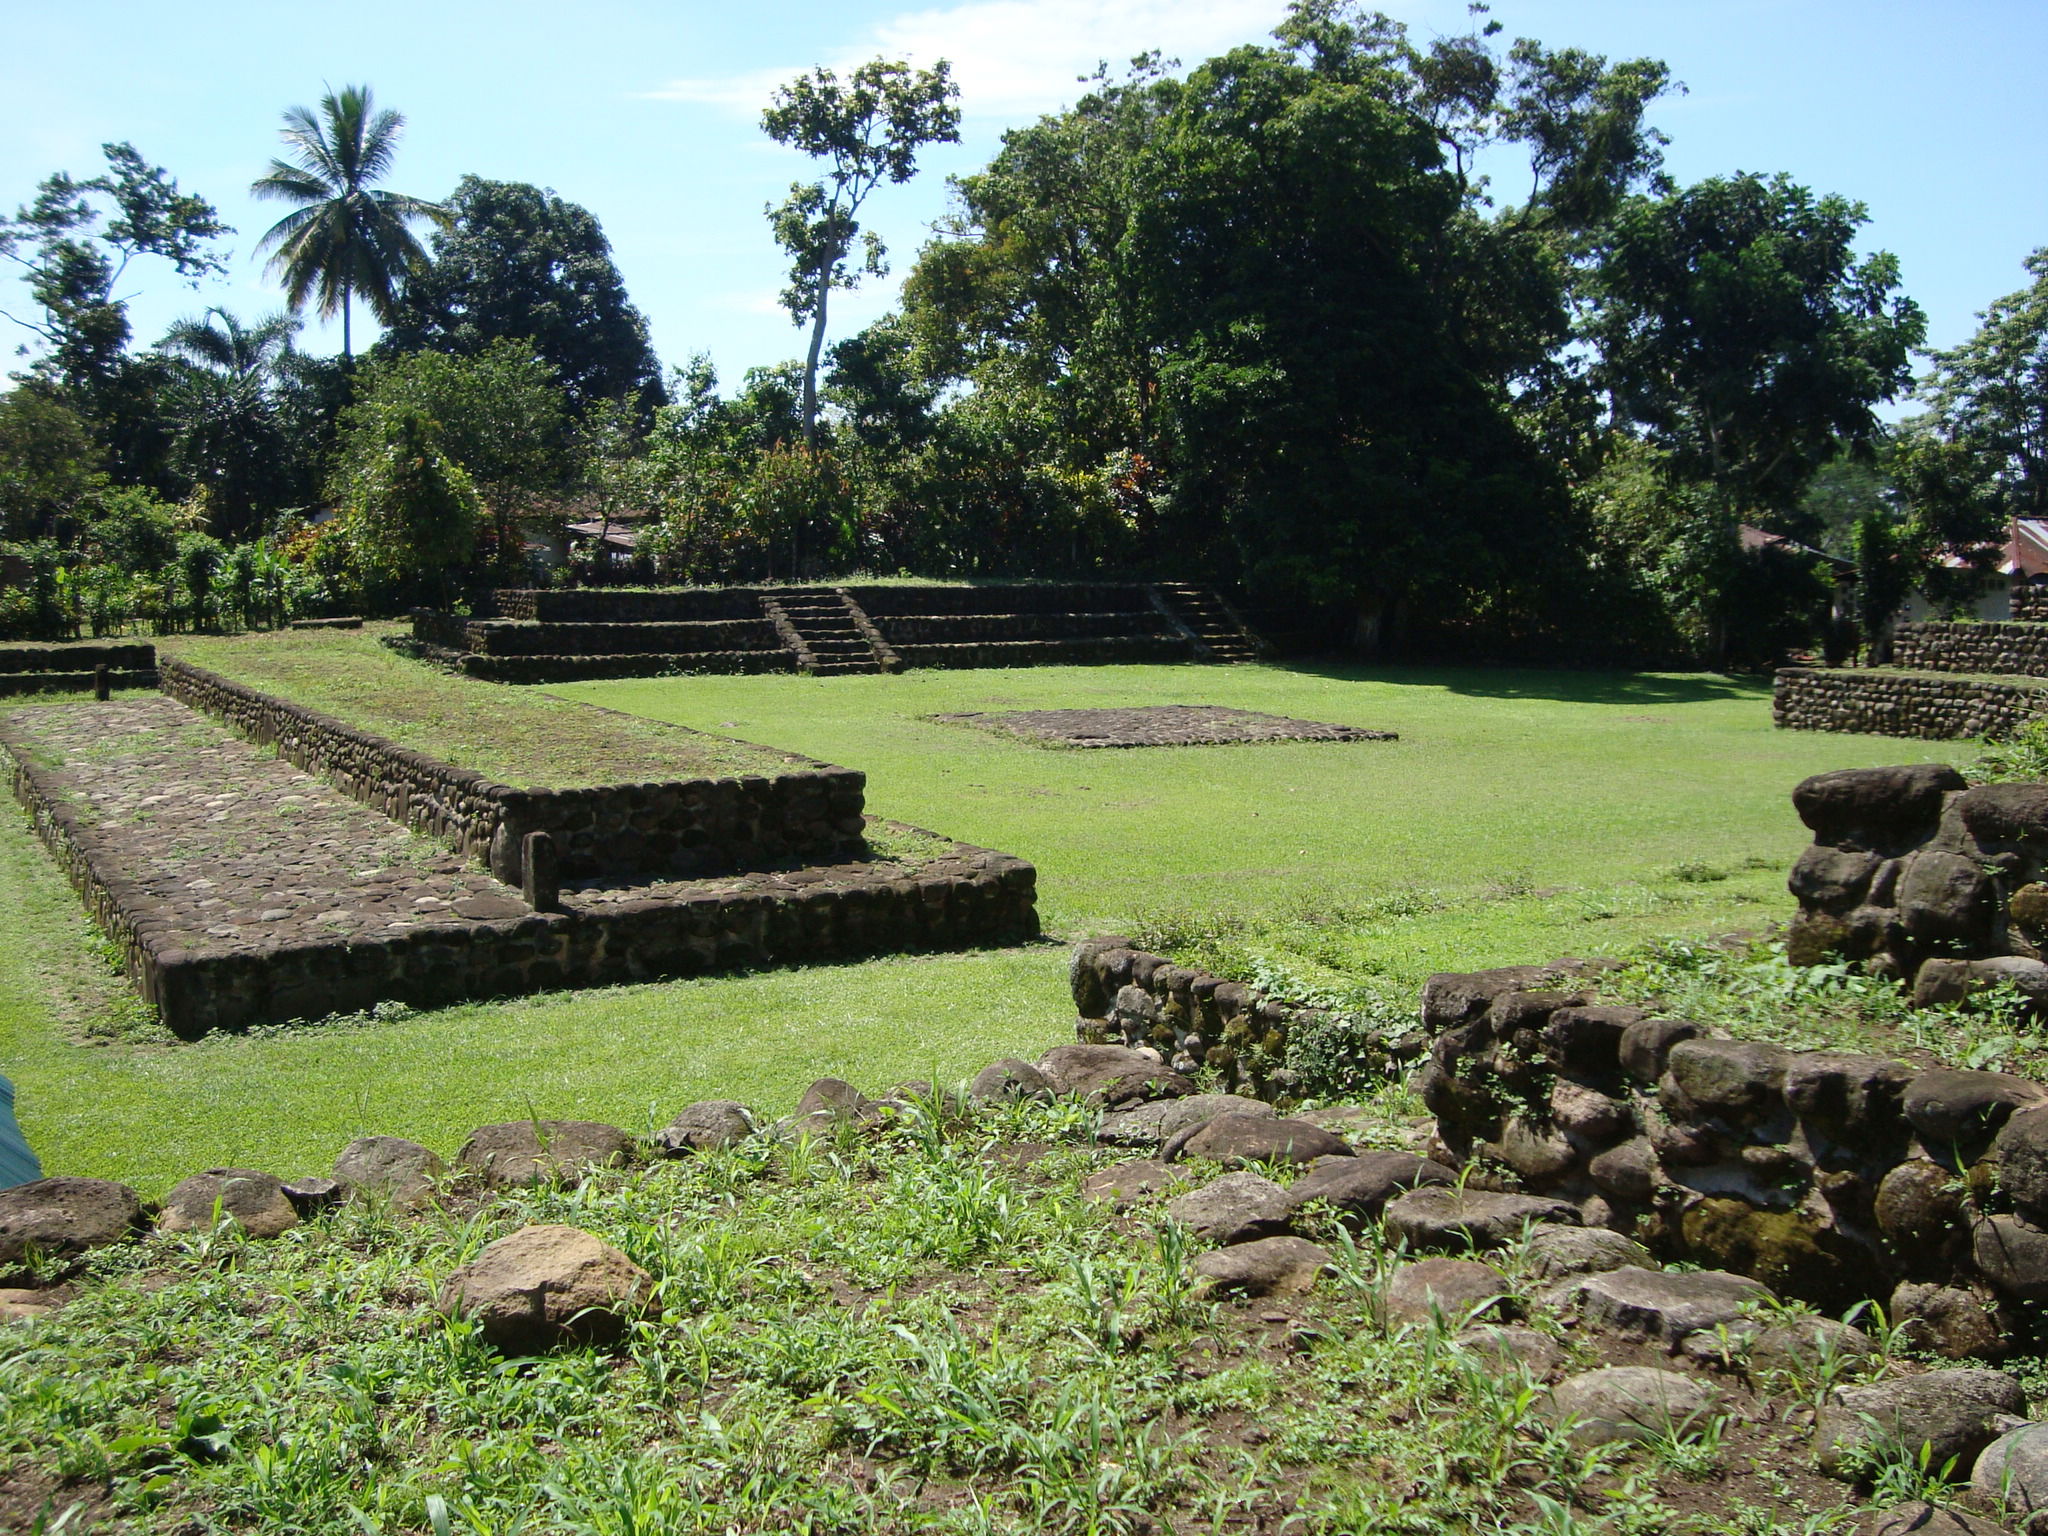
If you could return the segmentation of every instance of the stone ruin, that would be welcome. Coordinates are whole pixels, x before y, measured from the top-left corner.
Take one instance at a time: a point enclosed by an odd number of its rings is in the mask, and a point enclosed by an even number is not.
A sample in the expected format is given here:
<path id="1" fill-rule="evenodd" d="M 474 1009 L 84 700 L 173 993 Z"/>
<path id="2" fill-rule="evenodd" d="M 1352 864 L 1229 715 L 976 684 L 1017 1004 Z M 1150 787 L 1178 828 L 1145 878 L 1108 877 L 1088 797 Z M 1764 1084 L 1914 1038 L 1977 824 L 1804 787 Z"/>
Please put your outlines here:
<path id="1" fill-rule="evenodd" d="M 1956 1000 L 1974 988 L 2005 982 L 2040 1002 L 2048 998 L 2048 785 L 2033 783 L 1970 785 L 1946 763 L 1834 771 L 1807 779 L 1794 790 L 1794 804 L 1815 838 L 1796 863 L 1788 883 L 1800 907 L 1787 932 L 1788 954 L 1796 965 L 1846 960 L 1909 985 L 1922 1005 Z"/>

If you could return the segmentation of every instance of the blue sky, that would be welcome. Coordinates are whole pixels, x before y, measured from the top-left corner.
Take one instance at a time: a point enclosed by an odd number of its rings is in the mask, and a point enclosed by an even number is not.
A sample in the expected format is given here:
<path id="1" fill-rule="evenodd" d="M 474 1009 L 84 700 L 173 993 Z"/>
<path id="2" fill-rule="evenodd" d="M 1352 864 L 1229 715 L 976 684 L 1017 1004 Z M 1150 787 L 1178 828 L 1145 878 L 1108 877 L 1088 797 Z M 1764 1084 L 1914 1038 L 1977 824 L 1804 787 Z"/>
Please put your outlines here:
<path id="1" fill-rule="evenodd" d="M 245 190 L 274 152 L 281 109 L 315 101 L 325 85 L 365 82 L 410 122 L 390 186 L 438 198 L 465 172 L 549 186 L 597 214 L 666 365 L 708 351 L 729 386 L 749 367 L 798 355 L 801 338 L 774 301 L 783 273 L 761 211 L 808 167 L 759 133 L 758 114 L 774 84 L 818 63 L 844 68 L 874 55 L 952 60 L 963 90 L 963 144 L 929 151 L 917 182 L 877 193 L 869 223 L 886 238 L 899 276 L 946 205 L 944 178 L 984 164 L 1005 129 L 1072 100 L 1077 74 L 1153 46 L 1189 62 L 1266 35 L 1285 7 L 1270 0 L 963 0 L 912 7 L 869 1 L 735 5 L 686 0 L 586 0 L 581 6 L 364 1 L 336 10 L 217 0 L 194 6 L 112 0 L 0 0 L 0 204 L 20 204 L 51 169 L 93 174 L 101 141 L 125 139 L 216 205 L 233 226 L 229 277 L 193 293 L 156 268 L 132 273 L 139 339 L 210 303 L 253 315 L 280 303 L 253 248 L 281 208 L 249 201 Z M 2040 0 L 1497 0 L 1505 32 L 1617 56 L 1660 56 L 1691 89 L 1657 109 L 1680 180 L 1739 170 L 1778 172 L 1869 204 L 1866 245 L 1893 250 L 1940 346 L 1968 336 L 1977 310 L 2023 284 L 2022 257 L 2048 240 L 2048 4 Z M 1465 28 L 1463 0 L 1389 0 L 1386 8 L 1423 35 Z M 835 302 L 833 337 L 842 337 L 890 307 L 895 276 Z M 337 350 L 339 328 L 313 325 L 305 344 Z M 0 282 L 0 307 L 19 312 L 25 294 Z"/>

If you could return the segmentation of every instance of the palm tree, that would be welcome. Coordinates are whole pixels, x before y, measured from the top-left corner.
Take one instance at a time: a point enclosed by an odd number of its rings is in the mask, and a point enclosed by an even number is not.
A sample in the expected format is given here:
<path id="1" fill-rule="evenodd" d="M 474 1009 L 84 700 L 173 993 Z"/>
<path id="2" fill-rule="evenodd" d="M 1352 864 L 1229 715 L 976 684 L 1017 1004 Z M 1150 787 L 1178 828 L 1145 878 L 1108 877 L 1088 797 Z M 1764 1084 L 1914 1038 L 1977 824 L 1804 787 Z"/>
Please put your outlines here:
<path id="1" fill-rule="evenodd" d="M 376 112 L 368 86 L 350 86 L 323 96 L 318 117 L 303 106 L 286 110 L 281 134 L 296 163 L 274 158 L 268 173 L 251 185 L 251 194 L 301 205 L 266 232 L 258 249 L 276 247 L 269 269 L 282 275 L 289 305 L 297 312 L 317 290 L 317 310 L 323 317 L 342 316 L 345 357 L 351 358 L 350 301 L 360 295 L 380 322 L 392 323 L 406 273 L 428 259 L 408 225 L 420 217 L 446 224 L 449 214 L 440 205 L 370 186 L 388 171 L 405 119 L 391 108 Z"/>
<path id="2" fill-rule="evenodd" d="M 289 354 L 301 323 L 285 312 L 269 315 L 249 325 L 225 309 L 210 307 L 199 318 L 184 318 L 172 324 L 156 349 L 204 368 L 245 391 L 264 387 L 282 358 Z"/>

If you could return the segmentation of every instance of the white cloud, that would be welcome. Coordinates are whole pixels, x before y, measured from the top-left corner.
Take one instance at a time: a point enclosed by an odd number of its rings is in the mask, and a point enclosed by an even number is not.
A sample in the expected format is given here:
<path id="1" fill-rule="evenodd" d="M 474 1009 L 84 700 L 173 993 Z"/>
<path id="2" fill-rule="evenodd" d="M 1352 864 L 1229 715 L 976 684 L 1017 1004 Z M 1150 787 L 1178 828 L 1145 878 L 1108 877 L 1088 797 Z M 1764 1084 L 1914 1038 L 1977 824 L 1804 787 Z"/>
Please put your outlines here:
<path id="1" fill-rule="evenodd" d="M 1015 120 L 1059 109 L 1081 93 L 1077 80 L 1105 60 L 1116 70 L 1133 56 L 1154 49 L 1190 64 L 1240 44 L 1264 41 L 1285 12 L 1285 0 L 968 0 L 961 4 L 904 12 L 877 25 L 860 46 L 827 63 L 842 72 L 878 54 L 927 66 L 942 58 L 951 61 L 966 114 Z M 678 79 L 646 95 L 658 99 L 708 104 L 748 113 L 758 112 L 776 87 L 808 66 L 794 62 L 789 68 L 750 71 L 723 78 Z"/>

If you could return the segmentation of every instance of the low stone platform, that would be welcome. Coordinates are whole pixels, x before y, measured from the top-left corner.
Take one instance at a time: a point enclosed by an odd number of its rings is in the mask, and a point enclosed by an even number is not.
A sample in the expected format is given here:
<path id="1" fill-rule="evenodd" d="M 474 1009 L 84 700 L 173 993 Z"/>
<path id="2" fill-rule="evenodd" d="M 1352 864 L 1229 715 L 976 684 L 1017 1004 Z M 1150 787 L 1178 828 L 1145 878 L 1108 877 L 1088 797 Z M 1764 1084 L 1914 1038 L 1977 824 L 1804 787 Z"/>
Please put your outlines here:
<path id="1" fill-rule="evenodd" d="M 109 686 L 116 689 L 153 688 L 157 682 L 155 647 L 149 642 L 90 641 L 0 645 L 0 696 L 58 692 L 90 692 L 95 688 L 98 668 L 106 667 Z"/>
<path id="2" fill-rule="evenodd" d="M 471 998 L 915 949 L 1017 942 L 1037 934 L 1032 866 L 1004 855 L 930 838 L 931 856 L 790 866 L 697 881 L 581 882 L 563 893 L 562 912 L 535 912 L 518 893 L 437 842 L 420 837 L 169 698 L 147 697 L 96 704 L 19 708 L 0 721 L 0 740 L 14 760 L 14 791 L 166 1024 L 181 1035 L 367 1009 L 385 999 L 432 1007 Z"/>
<path id="3" fill-rule="evenodd" d="M 1122 748 L 1229 744 L 1280 741 L 1381 741 L 1398 739 L 1396 733 L 1302 720 L 1221 706 L 1162 705 L 1114 709 L 1080 709 L 934 715 L 933 720 L 966 725 L 1045 745 L 1072 748 Z"/>

